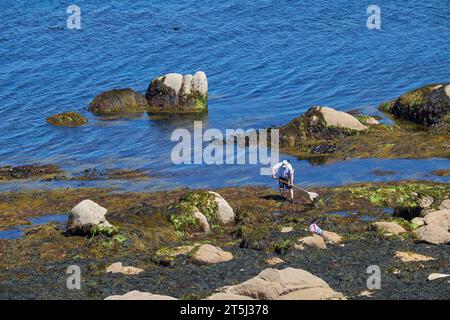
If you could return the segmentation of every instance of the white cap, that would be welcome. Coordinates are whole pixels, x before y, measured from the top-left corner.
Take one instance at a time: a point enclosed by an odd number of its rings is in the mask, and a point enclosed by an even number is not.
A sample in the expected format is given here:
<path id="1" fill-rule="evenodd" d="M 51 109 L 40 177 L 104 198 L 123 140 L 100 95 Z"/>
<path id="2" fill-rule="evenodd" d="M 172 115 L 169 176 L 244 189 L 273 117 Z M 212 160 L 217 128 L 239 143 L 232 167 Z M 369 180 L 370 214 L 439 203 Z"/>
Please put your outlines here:
<path id="1" fill-rule="evenodd" d="M 282 163 L 283 166 L 287 166 L 288 165 L 288 161 L 287 160 L 283 160 Z"/>

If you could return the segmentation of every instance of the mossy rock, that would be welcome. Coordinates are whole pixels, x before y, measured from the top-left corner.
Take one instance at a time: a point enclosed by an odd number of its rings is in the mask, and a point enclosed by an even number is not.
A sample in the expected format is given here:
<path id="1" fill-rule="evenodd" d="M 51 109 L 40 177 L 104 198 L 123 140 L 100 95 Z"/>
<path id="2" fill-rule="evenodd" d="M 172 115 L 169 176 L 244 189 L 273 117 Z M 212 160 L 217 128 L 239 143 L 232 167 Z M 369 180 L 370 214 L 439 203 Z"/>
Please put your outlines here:
<path id="1" fill-rule="evenodd" d="M 382 104 L 378 107 L 382 111 L 391 114 L 401 119 L 408 120 L 428 127 L 440 125 L 447 123 L 450 116 L 450 83 L 444 84 L 431 84 L 408 92 L 396 99 Z"/>
<path id="2" fill-rule="evenodd" d="M 100 95 L 96 96 L 90 104 L 88 110 L 95 114 L 105 115 L 119 113 L 128 113 L 143 112 L 148 110 L 148 105 L 146 100 L 144 96 L 129 88 L 124 89 L 115 89 L 101 93 Z"/>
<path id="3" fill-rule="evenodd" d="M 85 117 L 78 113 L 73 111 L 69 111 L 51 116 L 46 119 L 48 123 L 57 126 L 79 126 L 83 125 L 88 121 Z"/>
<path id="4" fill-rule="evenodd" d="M 207 111 L 208 89 L 206 73 L 199 71 L 192 75 L 188 74 L 184 75 L 176 73 L 172 73 L 161 76 L 151 81 L 146 92 L 145 96 L 148 102 L 149 108 L 149 112 L 156 113 L 201 113 Z"/>
<path id="5" fill-rule="evenodd" d="M 210 224 L 214 224 L 217 223 L 217 213 L 218 207 L 213 193 L 198 191 L 200 192 L 191 192 L 182 196 L 177 204 L 169 208 L 169 219 L 174 226 L 177 232 L 201 232 L 201 227 L 194 216 L 194 212 L 199 211 L 205 216 Z"/>
<path id="6" fill-rule="evenodd" d="M 342 112 L 326 107 L 317 106 L 311 108 L 304 114 L 294 119 L 287 124 L 279 128 L 280 138 L 280 143 L 281 147 L 292 148 L 305 148 L 306 145 L 311 144 L 314 140 L 319 141 L 336 139 L 359 134 L 359 132 L 368 129 L 354 117 L 347 113 Z M 333 113 L 333 116 L 336 116 L 336 120 L 340 121 L 339 117 L 342 117 L 342 123 L 347 123 L 348 127 L 341 125 L 334 124 L 333 122 L 327 122 L 325 114 Z"/>

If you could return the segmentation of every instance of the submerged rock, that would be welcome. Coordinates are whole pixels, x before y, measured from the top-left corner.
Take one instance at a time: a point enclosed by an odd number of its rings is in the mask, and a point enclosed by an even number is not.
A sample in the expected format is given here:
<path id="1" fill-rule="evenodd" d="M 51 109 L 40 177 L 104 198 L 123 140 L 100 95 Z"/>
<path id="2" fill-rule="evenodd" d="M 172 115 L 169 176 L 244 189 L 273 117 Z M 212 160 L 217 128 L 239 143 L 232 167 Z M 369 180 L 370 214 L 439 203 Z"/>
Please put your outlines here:
<path id="1" fill-rule="evenodd" d="M 318 277 L 304 270 L 289 267 L 281 270 L 269 268 L 264 270 L 255 277 L 237 285 L 224 287 L 217 290 L 225 293 L 249 297 L 254 299 L 275 300 L 310 300 L 333 299 L 345 299 L 342 294 L 331 289 L 327 283 Z"/>
<path id="2" fill-rule="evenodd" d="M 417 238 L 419 242 L 423 242 L 437 245 L 442 244 L 446 244 L 450 243 L 450 233 L 446 229 L 434 224 L 423 226 L 414 231 L 414 233 Z"/>
<path id="3" fill-rule="evenodd" d="M 121 295 L 115 295 L 109 296 L 104 300 L 178 300 L 175 298 L 170 296 L 162 295 L 155 294 L 147 292 L 143 292 L 136 290 L 125 293 L 125 294 Z"/>
<path id="4" fill-rule="evenodd" d="M 128 275 L 133 275 L 138 274 L 144 271 L 143 269 L 138 268 L 130 266 L 124 266 L 123 267 L 122 262 L 117 262 L 112 264 L 107 268 L 106 272 L 109 273 L 120 273 Z"/>
<path id="5" fill-rule="evenodd" d="M 233 257 L 232 253 L 224 251 L 220 248 L 208 244 L 204 244 L 194 251 L 191 258 L 194 263 L 202 265 L 205 264 L 214 264 L 228 261 L 234 258 Z"/>
<path id="6" fill-rule="evenodd" d="M 407 232 L 406 231 L 403 227 L 396 223 L 392 222 L 373 222 L 373 227 L 377 230 L 388 236 L 393 235 L 397 235 L 403 233 Z"/>
<path id="7" fill-rule="evenodd" d="M 299 117 L 294 119 L 286 125 L 279 128 L 281 147 L 299 147 L 309 139 L 324 140 L 337 138 L 355 134 L 360 131 L 364 131 L 369 128 L 363 124 L 355 117 L 347 113 L 335 110 L 335 109 L 327 107 L 316 106 L 311 108 L 305 113 Z"/>
<path id="8" fill-rule="evenodd" d="M 384 103 L 380 106 L 380 110 L 402 119 L 412 121 L 419 124 L 427 126 L 434 126 L 442 124 L 450 120 L 450 84 L 446 83 L 447 84 L 434 84 L 415 89 L 404 94 L 395 100 Z"/>
<path id="9" fill-rule="evenodd" d="M 26 165 L 22 166 L 16 166 L 14 167 L 10 166 L 0 167 L 0 181 L 5 180 L 26 179 L 41 178 L 45 178 L 49 179 L 56 178 L 56 174 L 57 175 L 62 172 L 57 166 L 51 165 Z"/>
<path id="10" fill-rule="evenodd" d="M 207 110 L 208 84 L 206 75 L 203 71 L 199 71 L 192 75 L 190 74 L 184 75 L 176 73 L 171 73 L 158 77 L 151 82 L 148 88 L 145 96 L 148 102 L 150 112 L 172 112 L 176 113 L 183 112 L 202 112 Z"/>
<path id="11" fill-rule="evenodd" d="M 69 214 L 69 216 L 66 230 L 68 234 L 79 235 L 87 235 L 97 233 L 107 233 L 105 234 L 115 233 L 116 228 L 107 221 L 105 217 L 107 209 L 102 207 L 94 202 L 90 200 L 83 200 L 73 208 Z"/>
<path id="12" fill-rule="evenodd" d="M 79 126 L 83 125 L 88 121 L 85 117 L 78 113 L 73 111 L 69 111 L 51 116 L 46 119 L 47 123 L 57 126 Z"/>
<path id="13" fill-rule="evenodd" d="M 96 114 L 106 114 L 123 113 L 142 112 L 148 110 L 148 105 L 146 100 L 144 96 L 129 88 L 124 89 L 115 89 L 101 93 L 100 95 L 96 96 L 90 104 L 88 110 Z"/>

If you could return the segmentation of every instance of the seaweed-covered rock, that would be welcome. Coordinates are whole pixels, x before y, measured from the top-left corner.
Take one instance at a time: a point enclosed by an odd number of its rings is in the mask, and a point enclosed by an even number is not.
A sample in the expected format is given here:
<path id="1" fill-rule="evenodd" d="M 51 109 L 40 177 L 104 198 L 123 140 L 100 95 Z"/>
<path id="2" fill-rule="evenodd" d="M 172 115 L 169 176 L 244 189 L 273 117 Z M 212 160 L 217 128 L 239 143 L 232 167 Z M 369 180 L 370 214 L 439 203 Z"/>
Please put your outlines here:
<path id="1" fill-rule="evenodd" d="M 69 214 L 69 216 L 66 230 L 68 234 L 81 235 L 87 235 L 91 234 L 100 233 L 111 234 L 117 232 L 116 228 L 107 221 L 105 217 L 107 209 L 102 207 L 94 202 L 90 200 L 83 200 L 73 208 Z"/>
<path id="2" fill-rule="evenodd" d="M 47 123 L 57 126 L 79 126 L 83 125 L 88 121 L 85 117 L 78 113 L 73 111 L 69 111 L 51 116 L 46 119 Z"/>
<path id="3" fill-rule="evenodd" d="M 144 96 L 129 88 L 124 89 L 115 89 L 104 92 L 94 98 L 90 104 L 88 110 L 96 114 L 106 114 L 123 113 L 142 112 L 148 110 L 148 105 L 146 100 Z"/>
<path id="4" fill-rule="evenodd" d="M 264 270 L 255 277 L 237 285 L 220 288 L 219 291 L 229 294 L 235 294 L 241 296 L 245 296 L 256 299 L 273 300 L 307 300 L 338 299 L 345 299 L 342 294 L 333 290 L 327 283 L 318 277 L 304 270 L 290 267 L 280 270 L 269 268 Z"/>
<path id="5" fill-rule="evenodd" d="M 226 225 L 233 224 L 235 221 L 235 216 L 234 212 L 232 208 L 224 198 L 219 194 L 215 192 L 211 191 L 208 192 L 213 195 L 214 195 L 214 199 L 217 205 L 216 217 L 219 224 L 222 225 Z"/>
<path id="6" fill-rule="evenodd" d="M 369 128 L 363 124 L 355 117 L 345 112 L 338 111 L 332 108 L 326 107 L 316 106 L 311 108 L 301 116 L 294 119 L 286 125 L 279 128 L 280 138 L 280 143 L 282 147 L 298 147 L 310 139 L 321 140 L 328 140 L 356 134 L 361 131 L 367 130 Z"/>
<path id="7" fill-rule="evenodd" d="M 224 251 L 220 248 L 208 244 L 204 244 L 194 251 L 196 251 L 191 255 L 191 260 L 196 264 L 202 265 L 205 264 L 214 264 L 228 261 L 234 258 L 233 257 L 232 253 Z"/>
<path id="8" fill-rule="evenodd" d="M 0 168 L 0 181 L 5 180 L 25 179 L 44 178 L 51 179 L 56 177 L 61 171 L 57 166 L 53 165 L 26 165 L 22 166 L 6 166 Z"/>
<path id="9" fill-rule="evenodd" d="M 434 126 L 442 124 L 450 120 L 450 83 L 444 84 L 432 84 L 407 92 L 395 100 L 384 103 L 379 107 L 381 111 L 391 114 L 402 119 L 412 121 L 419 124 L 427 126 Z"/>
<path id="10" fill-rule="evenodd" d="M 166 74 L 155 79 L 150 83 L 145 96 L 148 102 L 150 112 L 172 112 L 176 113 L 189 112 L 202 112 L 207 110 L 208 83 L 206 75 L 203 71 L 198 71 L 193 75 L 189 74 L 185 75 L 174 73 Z"/>

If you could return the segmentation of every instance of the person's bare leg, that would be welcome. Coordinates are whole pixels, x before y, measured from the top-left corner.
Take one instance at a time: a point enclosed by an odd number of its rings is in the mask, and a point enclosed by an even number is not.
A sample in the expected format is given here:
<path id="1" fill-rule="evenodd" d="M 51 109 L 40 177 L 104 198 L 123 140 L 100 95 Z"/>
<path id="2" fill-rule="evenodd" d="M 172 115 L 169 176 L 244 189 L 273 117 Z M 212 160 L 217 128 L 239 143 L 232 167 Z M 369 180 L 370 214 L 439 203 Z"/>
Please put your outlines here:
<path id="1" fill-rule="evenodd" d="M 292 203 L 294 199 L 294 193 L 293 188 L 290 188 L 290 199 Z"/>

